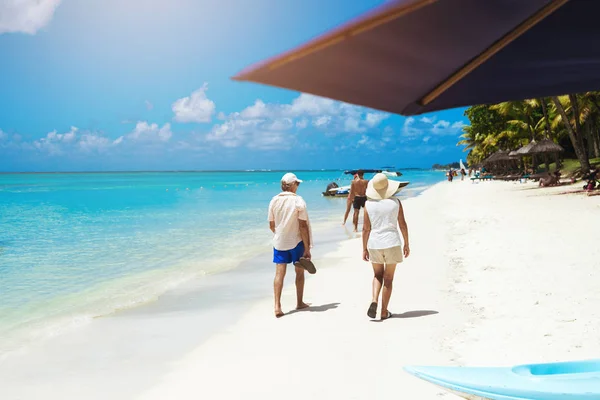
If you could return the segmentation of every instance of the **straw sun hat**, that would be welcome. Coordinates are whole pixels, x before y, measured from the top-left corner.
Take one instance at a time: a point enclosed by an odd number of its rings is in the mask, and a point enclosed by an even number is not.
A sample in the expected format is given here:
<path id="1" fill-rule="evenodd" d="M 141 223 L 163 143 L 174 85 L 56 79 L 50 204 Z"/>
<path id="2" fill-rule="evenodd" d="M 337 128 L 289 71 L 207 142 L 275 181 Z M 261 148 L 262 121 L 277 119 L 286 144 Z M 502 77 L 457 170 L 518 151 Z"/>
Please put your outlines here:
<path id="1" fill-rule="evenodd" d="M 380 200 L 389 198 L 397 192 L 401 182 L 393 180 L 389 180 L 385 174 L 381 173 L 377 173 L 368 183 L 366 194 L 368 198 L 376 200 Z"/>

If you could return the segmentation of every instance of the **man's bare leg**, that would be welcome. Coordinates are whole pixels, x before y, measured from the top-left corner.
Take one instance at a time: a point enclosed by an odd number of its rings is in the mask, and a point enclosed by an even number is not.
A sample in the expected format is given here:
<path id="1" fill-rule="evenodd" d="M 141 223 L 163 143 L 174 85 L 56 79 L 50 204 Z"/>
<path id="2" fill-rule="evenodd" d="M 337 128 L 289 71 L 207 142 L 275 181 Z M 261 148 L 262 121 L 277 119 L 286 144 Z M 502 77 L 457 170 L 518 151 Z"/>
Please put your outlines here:
<path id="1" fill-rule="evenodd" d="M 275 310 L 275 316 L 278 318 L 284 315 L 282 311 L 281 303 L 281 299 L 282 291 L 284 280 L 286 274 L 286 270 L 287 264 L 276 264 L 276 272 L 274 280 L 274 288 Z"/>
<path id="2" fill-rule="evenodd" d="M 391 297 L 393 285 L 393 281 L 396 267 L 397 264 L 386 264 L 383 276 L 383 283 L 382 304 L 381 315 L 383 319 L 387 318 L 388 312 L 388 305 Z"/>
<path id="3" fill-rule="evenodd" d="M 373 295 L 372 300 L 373 303 L 378 303 L 379 297 L 383 283 L 384 279 L 384 265 L 380 264 L 372 263 L 374 274 L 373 282 L 372 287 L 373 287 L 372 294 Z"/>
<path id="4" fill-rule="evenodd" d="M 354 211 L 353 220 L 354 228 L 354 232 L 358 232 L 358 224 L 360 209 L 356 209 L 355 207 Z"/>
<path id="5" fill-rule="evenodd" d="M 344 217 L 343 224 L 344 225 L 345 225 L 350 212 L 352 205 L 352 203 L 349 198 L 347 201 L 347 205 Z"/>
<path id="6" fill-rule="evenodd" d="M 304 268 L 300 267 L 295 267 L 296 276 L 296 280 L 295 280 L 297 296 L 297 305 L 296 309 L 303 309 L 309 307 L 309 305 L 303 302 L 303 297 L 305 278 L 304 272 L 305 272 Z"/>

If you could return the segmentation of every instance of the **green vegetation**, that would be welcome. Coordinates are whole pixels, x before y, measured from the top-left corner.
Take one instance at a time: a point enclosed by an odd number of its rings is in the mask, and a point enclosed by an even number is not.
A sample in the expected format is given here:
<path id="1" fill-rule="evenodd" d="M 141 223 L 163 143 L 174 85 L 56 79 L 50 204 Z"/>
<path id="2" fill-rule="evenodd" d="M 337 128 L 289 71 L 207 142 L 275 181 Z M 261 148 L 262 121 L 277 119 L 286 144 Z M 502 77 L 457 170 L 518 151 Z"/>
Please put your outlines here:
<path id="1" fill-rule="evenodd" d="M 432 169 L 439 170 L 458 169 L 460 168 L 460 164 L 457 162 L 453 162 L 453 163 L 445 165 L 438 164 L 434 164 L 432 167 Z"/>
<path id="2" fill-rule="evenodd" d="M 566 176 L 577 175 L 581 175 L 581 165 L 578 159 L 564 159 L 561 163 L 561 172 Z M 590 166 L 600 166 L 600 158 L 589 159 L 590 163 Z M 554 163 L 549 164 L 550 170 L 556 170 L 556 164 Z"/>
<path id="3" fill-rule="evenodd" d="M 466 126 L 459 145 L 464 145 L 469 152 L 467 159 L 469 165 L 484 163 L 488 157 L 500 150 L 509 152 L 519 149 L 533 141 L 549 140 L 562 146 L 565 150 L 560 156 L 577 159 L 564 161 L 560 168 L 563 172 L 582 173 L 590 169 L 590 157 L 600 158 L 600 92 L 586 92 L 586 93 L 499 103 L 491 105 L 479 105 L 470 107 L 464 112 L 470 121 L 470 125 Z M 531 162 L 535 171 L 538 161 L 545 161 L 547 165 L 557 166 L 549 161 L 555 161 L 555 154 L 528 154 L 526 159 L 521 161 L 521 169 L 525 166 L 524 162 Z"/>

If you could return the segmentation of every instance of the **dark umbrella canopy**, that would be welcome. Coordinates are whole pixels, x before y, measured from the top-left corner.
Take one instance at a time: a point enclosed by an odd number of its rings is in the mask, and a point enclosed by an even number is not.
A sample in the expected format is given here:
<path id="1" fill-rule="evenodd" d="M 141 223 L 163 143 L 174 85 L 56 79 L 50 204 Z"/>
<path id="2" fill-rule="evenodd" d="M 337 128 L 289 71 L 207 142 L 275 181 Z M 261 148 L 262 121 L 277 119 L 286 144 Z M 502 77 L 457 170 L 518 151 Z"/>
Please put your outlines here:
<path id="1" fill-rule="evenodd" d="M 233 79 L 267 84 L 313 94 L 394 113 L 410 115 L 463 106 L 573 93 L 600 89 L 600 23 L 600 0 L 395 0 L 295 49 L 241 72 Z"/>

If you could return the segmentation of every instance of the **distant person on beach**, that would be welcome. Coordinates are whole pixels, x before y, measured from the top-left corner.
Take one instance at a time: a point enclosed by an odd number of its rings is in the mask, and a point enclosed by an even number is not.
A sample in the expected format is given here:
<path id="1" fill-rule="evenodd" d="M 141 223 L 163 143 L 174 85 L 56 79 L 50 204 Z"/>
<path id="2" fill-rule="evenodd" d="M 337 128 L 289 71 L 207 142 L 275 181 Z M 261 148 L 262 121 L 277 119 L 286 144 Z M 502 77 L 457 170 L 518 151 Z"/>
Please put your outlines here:
<path id="1" fill-rule="evenodd" d="M 448 180 L 450 182 L 452 182 L 454 174 L 453 176 L 453 170 L 450 169 L 447 174 Z"/>
<path id="2" fill-rule="evenodd" d="M 381 320 L 389 319 L 392 315 L 388 308 L 392 292 L 393 280 L 397 264 L 410 254 L 408 230 L 404 215 L 402 204 L 399 199 L 393 196 L 399 188 L 400 182 L 389 180 L 386 175 L 378 173 L 369 181 L 366 193 L 368 197 L 365 207 L 363 233 L 363 261 L 371 261 L 374 272 L 372 295 L 372 301 L 366 314 L 371 318 L 376 318 L 379 296 L 383 285 L 381 313 Z M 399 230 L 402 234 L 404 246 L 402 246 Z"/>
<path id="3" fill-rule="evenodd" d="M 464 179 L 466 175 L 466 173 L 465 169 L 461 169 L 460 171 L 461 175 L 461 181 L 464 180 Z"/>
<path id="4" fill-rule="evenodd" d="M 276 265 L 276 272 L 274 281 L 275 315 L 278 318 L 284 315 L 281 305 L 281 296 L 287 265 L 291 263 L 295 265 L 297 302 L 296 309 L 301 309 L 309 307 L 303 300 L 305 278 L 304 273 L 305 269 L 313 275 L 316 271 L 314 265 L 311 261 L 311 254 L 310 250 L 312 242 L 311 232 L 306 203 L 296 192 L 302 180 L 298 179 L 294 173 L 286 173 L 281 180 L 281 188 L 282 192 L 272 198 L 268 210 L 269 229 L 274 233 L 273 244 L 274 253 L 273 261 Z"/>
<path id="5" fill-rule="evenodd" d="M 351 209 L 353 201 L 352 202 L 351 196 L 349 191 L 349 193 L 347 199 L 346 209 L 343 222 L 343 225 L 345 225 Z M 358 174 L 354 174 L 353 182 L 354 181 L 355 181 L 359 179 L 359 178 Z"/>
<path id="6" fill-rule="evenodd" d="M 357 173 L 359 179 L 355 180 L 351 183 L 351 187 L 349 196 L 352 202 L 354 210 L 353 221 L 354 228 L 354 232 L 358 232 L 358 221 L 359 217 L 360 209 L 364 207 L 367 199 L 366 192 L 368 181 L 364 179 L 364 171 L 360 170 Z"/>

